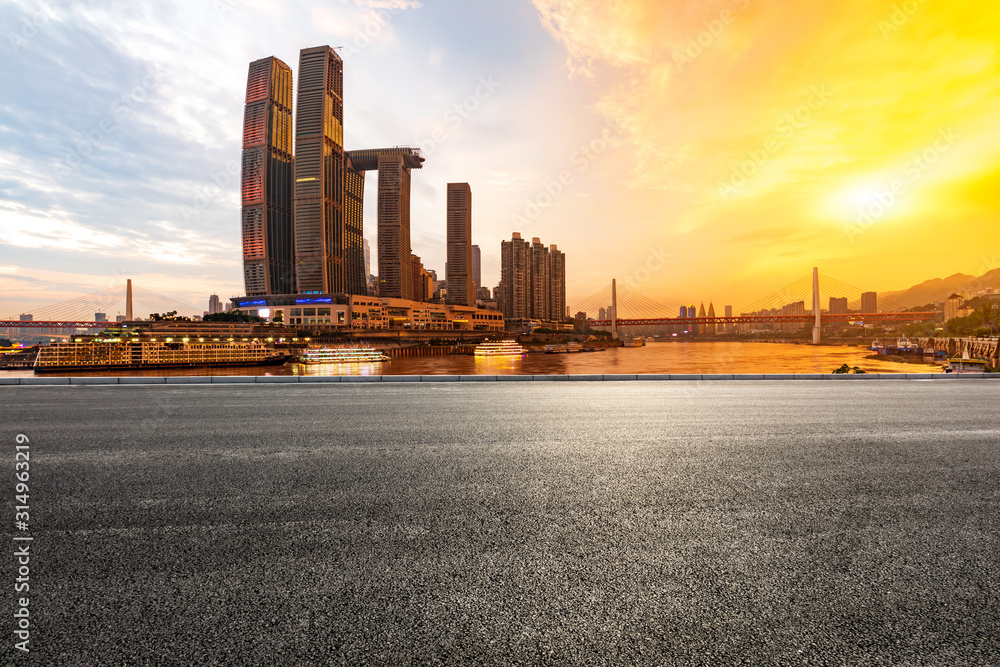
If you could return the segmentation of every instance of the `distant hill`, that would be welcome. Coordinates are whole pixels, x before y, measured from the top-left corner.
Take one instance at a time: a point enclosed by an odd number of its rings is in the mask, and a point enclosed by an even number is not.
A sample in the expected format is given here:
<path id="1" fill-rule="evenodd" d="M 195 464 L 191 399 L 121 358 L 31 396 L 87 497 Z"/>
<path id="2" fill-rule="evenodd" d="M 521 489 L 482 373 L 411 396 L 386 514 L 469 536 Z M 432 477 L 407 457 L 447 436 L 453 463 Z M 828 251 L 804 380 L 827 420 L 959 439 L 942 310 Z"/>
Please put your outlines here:
<path id="1" fill-rule="evenodd" d="M 891 292 L 879 293 L 879 301 L 884 300 L 905 308 L 922 306 L 935 301 L 944 301 L 953 293 L 964 292 L 968 293 L 988 288 L 1000 288 L 1000 269 L 994 269 L 979 277 L 959 273 L 948 277 L 929 280 L 904 290 Z"/>

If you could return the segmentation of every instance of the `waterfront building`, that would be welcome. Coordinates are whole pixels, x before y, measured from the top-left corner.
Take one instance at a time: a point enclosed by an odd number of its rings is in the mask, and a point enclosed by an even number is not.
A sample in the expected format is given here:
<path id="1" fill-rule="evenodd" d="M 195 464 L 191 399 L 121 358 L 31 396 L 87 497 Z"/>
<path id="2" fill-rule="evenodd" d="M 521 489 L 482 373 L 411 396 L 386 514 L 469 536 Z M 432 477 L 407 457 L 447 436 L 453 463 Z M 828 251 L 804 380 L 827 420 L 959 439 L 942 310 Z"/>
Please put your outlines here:
<path id="1" fill-rule="evenodd" d="M 861 313 L 878 313 L 877 300 L 877 292 L 864 292 L 861 296 Z"/>
<path id="2" fill-rule="evenodd" d="M 247 295 L 289 292 L 295 290 L 295 274 L 293 232 L 292 81 L 292 70 L 284 63 L 273 56 L 250 63 L 246 93 L 242 143 L 241 194 L 241 222 L 244 284 Z"/>
<path id="3" fill-rule="evenodd" d="M 347 289 L 345 247 L 347 243 L 344 218 L 345 192 L 345 166 L 343 146 L 343 60 L 329 45 L 300 50 L 299 75 L 295 128 L 295 158 L 294 231 L 297 292 L 302 293 L 320 293 L 343 292 Z M 270 294 L 282 293 L 271 289 Z M 362 240 L 356 239 L 359 248 Z"/>
<path id="4" fill-rule="evenodd" d="M 472 199 L 471 188 L 468 183 L 447 183 L 447 250 L 446 279 L 448 283 L 448 303 L 467 305 L 475 305 L 475 294 L 476 286 L 473 275 L 472 228 Z"/>
<path id="5" fill-rule="evenodd" d="M 847 297 L 829 297 L 829 307 L 828 312 L 831 314 L 848 314 L 848 301 Z"/>
<path id="6" fill-rule="evenodd" d="M 410 240 L 410 203 L 411 175 L 404 156 L 380 154 L 378 158 L 378 236 L 379 292 L 381 296 L 411 300 L 413 296 L 412 275 L 409 264 L 411 251 Z"/>
<path id="7" fill-rule="evenodd" d="M 370 256 L 364 234 L 363 196 L 364 192 L 364 171 L 357 169 L 354 165 L 350 152 L 345 152 L 344 232 L 345 236 L 344 259 L 345 291 L 354 294 L 367 294 Z"/>
<path id="8" fill-rule="evenodd" d="M 481 250 L 479 245 L 471 245 L 472 257 L 472 278 L 477 292 L 483 288 L 481 269 Z"/>
<path id="9" fill-rule="evenodd" d="M 528 261 L 530 245 L 522 238 L 520 233 L 514 232 L 511 241 L 501 241 L 501 272 L 500 295 L 501 309 L 507 319 L 524 319 L 529 316 L 528 295 L 530 274 Z"/>
<path id="10" fill-rule="evenodd" d="M 534 237 L 530 246 L 529 275 L 529 317 L 538 320 L 551 320 L 549 297 L 550 281 L 550 261 L 549 250 L 538 238 Z"/>
<path id="11" fill-rule="evenodd" d="M 410 173 L 412 169 L 421 169 L 424 160 L 419 149 L 402 146 L 398 147 L 354 150 L 345 152 L 346 174 L 347 227 L 360 238 L 363 260 L 350 251 L 346 254 L 347 266 L 346 271 L 349 278 L 348 292 L 363 294 L 373 291 L 367 287 L 360 291 L 357 284 L 362 276 L 371 277 L 370 249 L 363 235 L 364 186 L 366 172 L 379 170 L 380 160 L 383 156 L 393 158 L 391 168 L 393 172 L 384 183 L 380 171 L 378 198 L 378 228 L 379 266 L 382 267 L 382 242 L 383 224 L 387 225 L 387 244 L 391 245 L 392 255 L 390 261 L 402 271 L 402 260 L 397 254 L 402 244 L 406 246 L 406 256 L 407 262 L 410 254 L 409 238 L 410 202 Z M 397 173 L 396 157 L 402 158 L 402 173 Z M 391 289 L 398 289 L 394 278 Z M 389 198 L 383 207 L 383 196 Z M 364 260 L 364 269 L 359 265 Z M 381 294 L 381 284 L 377 290 Z M 405 224 L 405 230 L 399 227 Z"/>
<path id="12" fill-rule="evenodd" d="M 269 295 L 261 298 L 239 297 L 233 299 L 234 308 L 272 320 L 279 315 L 287 327 L 334 331 L 377 329 L 415 330 L 504 331 L 503 312 L 456 304 L 437 304 L 385 297 L 373 297 L 365 295 L 331 294 L 290 295 Z"/>
<path id="13" fill-rule="evenodd" d="M 566 303 L 566 283 L 565 254 L 557 249 L 557 244 L 549 245 L 549 306 L 550 319 L 559 320 L 569 319 L 568 307 Z"/>

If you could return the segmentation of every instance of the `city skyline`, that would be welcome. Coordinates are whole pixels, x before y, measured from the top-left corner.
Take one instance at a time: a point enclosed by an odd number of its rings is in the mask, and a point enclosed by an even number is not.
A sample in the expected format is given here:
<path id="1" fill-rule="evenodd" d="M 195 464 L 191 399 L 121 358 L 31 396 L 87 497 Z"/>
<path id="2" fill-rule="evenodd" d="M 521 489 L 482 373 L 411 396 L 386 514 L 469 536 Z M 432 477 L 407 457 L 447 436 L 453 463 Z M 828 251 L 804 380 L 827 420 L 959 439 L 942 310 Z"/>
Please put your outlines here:
<path id="1" fill-rule="evenodd" d="M 995 38 L 1000 12 L 984 2 L 945 8 L 923 3 L 841 3 L 836 7 L 791 7 L 770 2 L 709 2 L 668 7 L 636 1 L 614 14 L 599 4 L 540 1 L 489 8 L 453 3 L 359 2 L 301 8 L 192 5 L 173 14 L 152 4 L 49 7 L 41 23 L 27 3 L 13 2 L 0 10 L 9 34 L 2 82 L 14 93 L 3 116 L 5 181 L 0 192 L 0 311 L 15 313 L 107 288 L 125 276 L 199 306 L 213 291 L 226 297 L 241 292 L 239 163 L 247 63 L 272 55 L 293 64 L 302 44 L 344 45 L 346 147 L 410 144 L 425 150 L 428 167 L 413 184 L 412 253 L 442 274 L 446 244 L 444 218 L 446 182 L 469 182 L 477 194 L 475 243 L 481 247 L 484 285 L 493 288 L 500 275 L 499 243 L 516 232 L 555 240 L 574 258 L 566 279 L 570 307 L 617 277 L 668 307 L 694 295 L 740 307 L 813 266 L 873 291 L 886 292 L 959 272 L 978 276 L 998 266 L 995 215 L 1000 141 L 990 125 L 998 105 Z M 971 237 L 973 253 L 943 253 L 930 238 Z M 518 60 L 507 57 L 514 41 L 524 48 Z"/>

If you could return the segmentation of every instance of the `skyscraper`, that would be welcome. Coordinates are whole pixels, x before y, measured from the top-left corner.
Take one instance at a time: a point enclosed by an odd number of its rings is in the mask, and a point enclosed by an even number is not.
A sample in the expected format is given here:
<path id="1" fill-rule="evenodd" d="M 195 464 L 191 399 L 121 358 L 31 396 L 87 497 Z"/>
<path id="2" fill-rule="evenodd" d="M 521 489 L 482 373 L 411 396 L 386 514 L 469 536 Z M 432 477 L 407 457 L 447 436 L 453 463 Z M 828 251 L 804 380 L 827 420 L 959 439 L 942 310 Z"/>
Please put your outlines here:
<path id="1" fill-rule="evenodd" d="M 410 235 L 410 171 L 402 155 L 383 155 L 378 156 L 378 238 L 379 296 L 413 300 Z"/>
<path id="2" fill-rule="evenodd" d="M 559 250 L 555 244 L 549 246 L 549 308 L 550 318 L 554 320 L 560 320 L 568 318 L 566 307 L 566 287 L 565 254 Z"/>
<path id="3" fill-rule="evenodd" d="M 347 205 L 345 223 L 349 238 L 356 234 L 363 238 L 363 207 L 365 172 L 378 170 L 380 156 L 402 156 L 404 169 L 422 168 L 423 159 L 419 149 L 407 147 L 395 147 L 393 148 L 353 150 L 345 152 L 345 163 L 346 169 L 345 184 Z M 365 256 L 366 268 L 362 269 L 349 243 L 345 257 L 346 262 L 345 269 L 348 281 L 348 290 L 354 293 L 362 274 L 366 280 L 371 273 L 369 255 Z M 399 193 L 393 189 L 386 193 L 394 199 L 393 206 L 400 206 Z M 409 193 L 407 189 L 405 217 L 409 221 Z M 367 241 L 361 240 L 366 247 Z"/>
<path id="4" fill-rule="evenodd" d="M 354 168 L 349 152 L 345 152 L 345 196 L 344 225 L 346 237 L 345 250 L 345 266 L 346 292 L 350 294 L 367 294 L 369 254 L 367 242 L 364 238 L 363 211 L 364 172 Z"/>
<path id="5" fill-rule="evenodd" d="M 472 253 L 472 278 L 477 291 L 485 286 L 482 284 L 481 263 L 481 251 L 479 245 L 471 245 Z"/>
<path id="6" fill-rule="evenodd" d="M 300 50 L 295 139 L 295 182 L 294 231 L 297 291 L 301 293 L 334 293 L 347 291 L 345 268 L 345 246 L 355 241 L 360 250 L 361 238 L 348 240 L 344 224 L 345 170 L 343 142 L 343 63 L 339 55 L 329 45 Z"/>
<path id="7" fill-rule="evenodd" d="M 462 305 L 475 305 L 475 288 L 472 272 L 472 199 L 471 188 L 468 183 L 448 183 L 447 188 L 447 249 L 446 280 L 448 284 L 447 302 Z"/>
<path id="8" fill-rule="evenodd" d="M 250 63 L 249 68 L 244 119 L 241 188 L 241 219 L 245 290 L 247 295 L 284 294 L 295 290 L 293 227 L 292 87 L 292 71 L 284 62 L 272 56 Z"/>

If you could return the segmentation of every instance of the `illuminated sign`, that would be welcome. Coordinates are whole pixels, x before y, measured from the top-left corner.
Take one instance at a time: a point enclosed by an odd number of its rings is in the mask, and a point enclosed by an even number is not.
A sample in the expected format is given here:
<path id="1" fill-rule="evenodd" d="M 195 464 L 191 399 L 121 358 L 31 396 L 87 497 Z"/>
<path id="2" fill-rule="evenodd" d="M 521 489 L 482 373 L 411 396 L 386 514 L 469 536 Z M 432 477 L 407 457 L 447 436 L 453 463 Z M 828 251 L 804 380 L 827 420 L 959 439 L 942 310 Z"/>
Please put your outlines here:
<path id="1" fill-rule="evenodd" d="M 333 299 L 328 297 L 328 298 L 302 299 L 296 299 L 296 305 L 305 304 L 322 304 L 320 303 L 332 304 Z"/>
<path id="2" fill-rule="evenodd" d="M 255 300 L 253 301 L 243 301 L 239 302 L 240 307 L 257 306 L 266 306 L 266 300 Z"/>
<path id="3" fill-rule="evenodd" d="M 258 315 L 263 318 L 269 318 L 271 314 L 271 310 L 267 308 L 263 308 L 258 310 Z"/>

